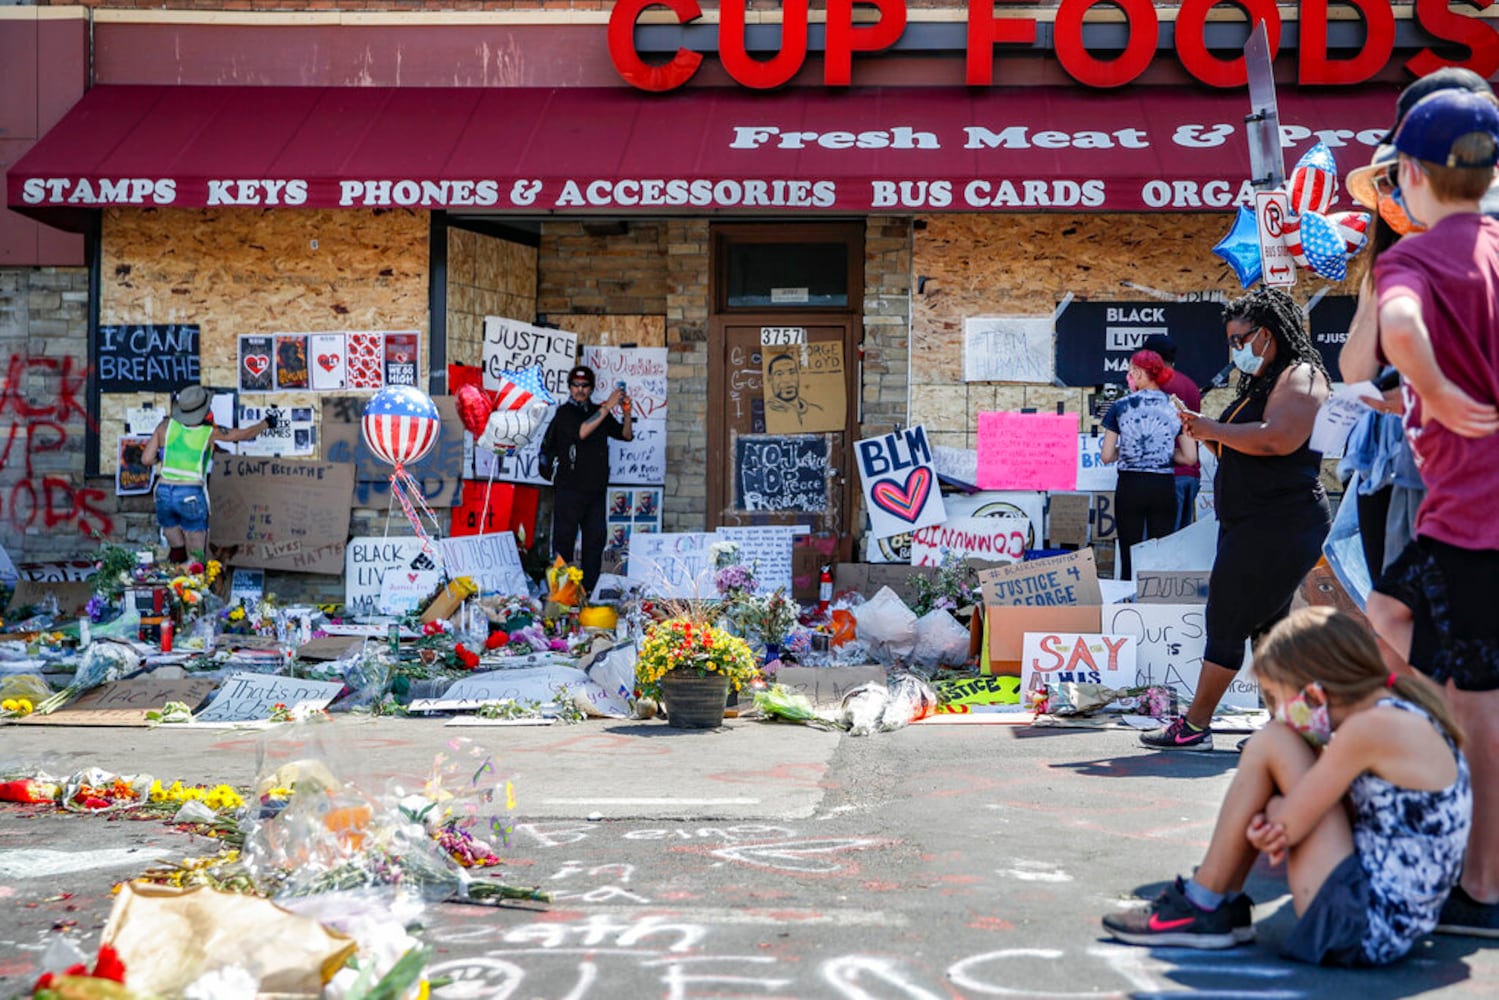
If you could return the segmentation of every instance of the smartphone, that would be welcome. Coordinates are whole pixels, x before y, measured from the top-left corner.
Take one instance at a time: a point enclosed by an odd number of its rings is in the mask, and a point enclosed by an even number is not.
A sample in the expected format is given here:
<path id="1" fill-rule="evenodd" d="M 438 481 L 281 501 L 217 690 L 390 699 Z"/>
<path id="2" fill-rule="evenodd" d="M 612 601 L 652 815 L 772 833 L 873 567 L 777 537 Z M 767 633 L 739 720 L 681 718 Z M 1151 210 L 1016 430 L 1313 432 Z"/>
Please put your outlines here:
<path id="1" fill-rule="evenodd" d="M 616 382 L 616 389 L 620 391 L 626 391 L 626 383 L 622 380 Z"/>

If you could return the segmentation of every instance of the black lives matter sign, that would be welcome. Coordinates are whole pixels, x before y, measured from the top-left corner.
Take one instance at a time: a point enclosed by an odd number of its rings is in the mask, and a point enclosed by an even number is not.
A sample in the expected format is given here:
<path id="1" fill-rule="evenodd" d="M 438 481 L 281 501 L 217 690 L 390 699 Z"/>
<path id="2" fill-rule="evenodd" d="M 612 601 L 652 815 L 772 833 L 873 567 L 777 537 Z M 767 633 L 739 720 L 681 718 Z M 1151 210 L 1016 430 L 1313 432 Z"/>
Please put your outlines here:
<path id="1" fill-rule="evenodd" d="M 163 325 L 113 325 L 100 327 L 95 346 L 95 373 L 101 392 L 158 392 L 173 391 L 199 381 L 200 365 L 200 334 L 198 325 L 167 324 Z"/>
<path id="2" fill-rule="evenodd" d="M 1168 334 L 1177 346 L 1176 366 L 1200 386 L 1206 385 L 1228 361 L 1221 302 L 1091 302 L 1071 302 L 1056 320 L 1056 376 L 1066 386 L 1082 387 L 1124 382 L 1131 355 L 1142 347 L 1145 338 L 1153 334 Z"/>

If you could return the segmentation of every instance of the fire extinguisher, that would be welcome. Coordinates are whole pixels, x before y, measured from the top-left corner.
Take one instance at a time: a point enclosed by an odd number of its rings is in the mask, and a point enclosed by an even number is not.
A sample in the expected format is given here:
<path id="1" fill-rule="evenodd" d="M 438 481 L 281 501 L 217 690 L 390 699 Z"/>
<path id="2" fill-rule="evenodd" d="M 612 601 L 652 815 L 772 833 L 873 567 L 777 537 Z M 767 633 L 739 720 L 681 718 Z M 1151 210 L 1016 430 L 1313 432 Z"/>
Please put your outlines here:
<path id="1" fill-rule="evenodd" d="M 833 583 L 829 565 L 822 565 L 819 583 L 819 596 L 817 608 L 818 617 L 826 617 L 829 612 L 829 607 L 833 594 Z"/>

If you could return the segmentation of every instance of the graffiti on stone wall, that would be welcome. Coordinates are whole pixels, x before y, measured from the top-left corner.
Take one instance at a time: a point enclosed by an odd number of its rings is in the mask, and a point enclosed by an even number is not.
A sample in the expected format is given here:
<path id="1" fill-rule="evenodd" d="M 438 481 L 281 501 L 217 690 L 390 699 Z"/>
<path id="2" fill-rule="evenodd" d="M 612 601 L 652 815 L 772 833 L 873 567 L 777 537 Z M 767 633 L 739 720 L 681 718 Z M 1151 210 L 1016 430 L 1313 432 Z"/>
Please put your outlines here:
<path id="1" fill-rule="evenodd" d="M 68 445 L 94 425 L 87 413 L 84 393 L 89 370 L 71 357 L 30 357 L 14 353 L 8 361 L 0 388 L 0 470 L 6 473 L 0 489 L 0 523 L 18 532 L 40 529 L 106 535 L 113 533 L 113 521 L 102 506 L 107 500 L 103 490 L 83 487 L 79 475 L 70 473 L 62 456 L 71 450 Z M 46 386 L 45 391 L 32 390 L 34 380 Z"/>

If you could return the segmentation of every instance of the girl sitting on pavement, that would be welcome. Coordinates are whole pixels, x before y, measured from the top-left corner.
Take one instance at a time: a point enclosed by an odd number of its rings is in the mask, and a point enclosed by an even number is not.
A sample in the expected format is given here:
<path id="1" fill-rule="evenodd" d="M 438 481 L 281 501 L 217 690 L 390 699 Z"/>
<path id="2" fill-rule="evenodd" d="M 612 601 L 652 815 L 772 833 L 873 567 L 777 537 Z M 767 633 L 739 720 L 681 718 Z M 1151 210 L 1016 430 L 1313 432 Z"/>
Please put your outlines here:
<path id="1" fill-rule="evenodd" d="M 1281 946 L 1284 957 L 1316 964 L 1362 966 L 1394 963 L 1436 925 L 1439 912 L 1460 871 L 1472 817 L 1468 764 L 1460 748 L 1462 736 L 1434 685 L 1419 676 L 1388 673 L 1367 626 L 1326 606 L 1301 609 L 1273 628 L 1255 652 L 1254 669 L 1273 720 L 1248 742 L 1219 814 L 1206 856 L 1191 880 L 1178 878 L 1145 910 L 1106 916 L 1102 922 L 1112 937 L 1130 944 L 1218 949 L 1253 940 L 1251 908 L 1241 889 L 1259 853 L 1275 864 L 1288 857 L 1287 876 L 1298 921 Z"/>

